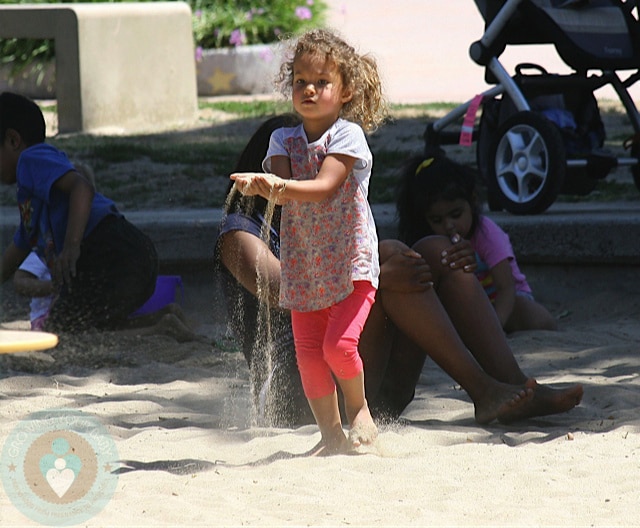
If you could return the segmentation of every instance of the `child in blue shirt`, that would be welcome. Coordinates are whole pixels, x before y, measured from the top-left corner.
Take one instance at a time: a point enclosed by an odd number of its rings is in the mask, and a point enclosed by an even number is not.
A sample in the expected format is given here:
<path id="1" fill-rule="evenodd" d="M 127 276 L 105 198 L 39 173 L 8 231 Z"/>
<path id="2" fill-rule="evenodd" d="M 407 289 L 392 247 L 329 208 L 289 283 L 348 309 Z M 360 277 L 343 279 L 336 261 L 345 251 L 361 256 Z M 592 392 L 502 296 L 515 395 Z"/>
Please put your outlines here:
<path id="1" fill-rule="evenodd" d="M 16 184 L 16 194 L 20 215 L 20 224 L 11 243 L 3 254 L 0 275 L 2 282 L 10 278 L 34 247 L 50 270 L 59 295 L 46 322 L 45 329 L 54 332 L 74 332 L 92 329 L 114 329 L 124 322 L 129 314 L 142 305 L 153 293 L 157 277 L 158 258 L 152 241 L 123 217 L 112 200 L 96 192 L 92 183 L 76 170 L 65 154 L 45 142 L 45 122 L 40 108 L 32 101 L 18 94 L 3 92 L 0 96 L 0 181 L 4 184 Z"/>

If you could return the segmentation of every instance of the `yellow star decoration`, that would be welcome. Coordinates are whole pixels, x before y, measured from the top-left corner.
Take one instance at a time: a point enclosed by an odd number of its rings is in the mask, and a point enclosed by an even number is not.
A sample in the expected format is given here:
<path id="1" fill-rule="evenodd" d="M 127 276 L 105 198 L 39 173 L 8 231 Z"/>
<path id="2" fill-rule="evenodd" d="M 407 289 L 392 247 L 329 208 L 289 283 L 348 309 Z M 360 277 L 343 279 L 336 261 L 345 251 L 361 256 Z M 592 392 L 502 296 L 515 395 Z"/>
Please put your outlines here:
<path id="1" fill-rule="evenodd" d="M 211 75 L 206 81 L 211 85 L 213 93 L 217 93 L 226 91 L 229 92 L 231 91 L 231 82 L 237 75 L 233 73 L 228 73 L 218 68 L 216 68 L 212 76 Z"/>

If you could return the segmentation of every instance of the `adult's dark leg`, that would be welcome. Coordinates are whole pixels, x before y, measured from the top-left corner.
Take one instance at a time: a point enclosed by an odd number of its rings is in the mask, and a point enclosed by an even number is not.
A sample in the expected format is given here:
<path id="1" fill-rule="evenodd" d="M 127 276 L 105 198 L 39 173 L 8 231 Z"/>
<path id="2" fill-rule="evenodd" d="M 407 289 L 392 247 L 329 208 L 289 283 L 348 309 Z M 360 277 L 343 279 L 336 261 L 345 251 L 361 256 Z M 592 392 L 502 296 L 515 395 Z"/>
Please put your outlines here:
<path id="1" fill-rule="evenodd" d="M 389 328 L 378 324 L 372 329 L 377 331 L 369 335 L 369 320 L 361 341 L 361 353 L 379 361 L 381 357 L 388 358 L 389 364 L 383 377 L 385 386 L 393 385 L 401 387 L 412 393 L 419 377 L 426 352 L 442 368 L 464 388 L 474 402 L 477 420 L 484 424 L 496 418 L 509 416 L 532 396 L 532 390 L 523 383 L 516 385 L 500 383 L 486 373 L 464 345 L 433 288 L 421 289 L 388 289 L 379 290 L 374 307 L 378 308 L 381 302 L 385 314 L 394 324 L 403 337 L 394 336 L 393 347 L 381 350 L 381 345 L 388 342 L 383 339 L 382 328 Z M 414 345 L 403 351 L 398 347 L 414 343 L 423 351 L 420 355 Z M 408 249 L 403 244 L 398 243 L 398 249 Z M 365 362 L 365 378 L 371 374 L 367 372 Z M 403 398 L 408 399 L 405 392 Z"/>
<path id="2" fill-rule="evenodd" d="M 415 390 L 426 356 L 425 352 L 400 333 L 384 311 L 383 302 L 379 300 L 382 293 L 378 292 L 377 301 L 372 308 L 360 339 L 359 347 L 364 366 L 365 376 L 365 390 L 368 404 L 375 419 L 396 419 L 413 399 Z"/>

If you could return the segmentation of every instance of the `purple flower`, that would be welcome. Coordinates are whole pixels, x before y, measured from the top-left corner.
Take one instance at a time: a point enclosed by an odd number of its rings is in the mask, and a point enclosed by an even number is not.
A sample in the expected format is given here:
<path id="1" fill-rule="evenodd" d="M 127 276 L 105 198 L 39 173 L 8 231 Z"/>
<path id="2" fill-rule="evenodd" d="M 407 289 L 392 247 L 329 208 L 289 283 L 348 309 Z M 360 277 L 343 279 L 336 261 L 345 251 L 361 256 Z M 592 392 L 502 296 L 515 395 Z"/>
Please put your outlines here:
<path id="1" fill-rule="evenodd" d="M 236 29 L 234 30 L 233 30 L 229 39 L 230 44 L 235 46 L 239 46 L 245 44 L 246 42 L 246 36 L 242 30 L 240 29 Z"/>
<path id="2" fill-rule="evenodd" d="M 200 62 L 203 58 L 203 48 L 200 46 L 198 46 L 195 51 L 195 57 L 197 62 Z"/>
<path id="3" fill-rule="evenodd" d="M 202 16 L 202 10 L 198 9 L 200 10 L 196 10 L 194 14 L 195 14 L 196 18 L 200 19 Z"/>
<path id="4" fill-rule="evenodd" d="M 306 4 L 310 6 L 314 5 L 314 0 L 307 0 Z"/>
<path id="5" fill-rule="evenodd" d="M 270 48 L 266 48 L 260 52 L 260 57 L 263 61 L 267 63 L 271 62 L 274 58 L 274 54 Z"/>
<path id="6" fill-rule="evenodd" d="M 264 14 L 266 9 L 262 8 L 251 8 L 251 10 L 246 13 L 246 17 L 249 21 L 253 20 L 254 16 L 258 15 L 259 16 Z"/>
<path id="7" fill-rule="evenodd" d="M 303 6 L 298 6 L 295 10 L 295 15 L 301 20 L 308 20 L 312 18 L 312 14 L 311 10 L 307 7 Z"/>

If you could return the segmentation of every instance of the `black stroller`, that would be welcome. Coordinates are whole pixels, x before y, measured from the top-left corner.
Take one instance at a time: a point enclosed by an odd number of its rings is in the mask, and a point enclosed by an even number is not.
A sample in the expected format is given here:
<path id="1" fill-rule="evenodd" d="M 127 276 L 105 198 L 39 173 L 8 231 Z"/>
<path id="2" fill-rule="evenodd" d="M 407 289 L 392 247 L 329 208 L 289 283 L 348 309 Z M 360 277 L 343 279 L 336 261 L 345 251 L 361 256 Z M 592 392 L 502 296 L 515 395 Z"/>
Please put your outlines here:
<path id="1" fill-rule="evenodd" d="M 587 194 L 617 166 L 630 166 L 636 186 L 640 189 L 640 116 L 628 90 L 640 77 L 640 0 L 475 0 L 486 24 L 484 36 L 470 46 L 470 57 L 478 64 L 485 67 L 485 79 L 492 87 L 427 126 L 425 144 L 427 150 L 447 144 L 476 142 L 476 157 L 479 176 L 486 183 L 488 204 L 491 210 L 506 210 L 515 214 L 536 214 L 545 211 L 561 193 Z M 628 157 L 617 157 L 604 147 L 605 131 L 593 91 L 610 84 L 623 104 L 634 133 L 624 145 L 630 149 Z M 573 71 L 569 75 L 550 74 L 542 67 L 529 63 L 519 65 L 512 77 L 498 60 L 508 44 L 553 44 L 560 57 Z M 462 122 L 459 132 L 447 131 L 445 127 Z M 483 111 L 479 122 L 474 118 L 480 105 Z M 618 73 L 623 71 L 629 72 L 623 80 Z"/>

